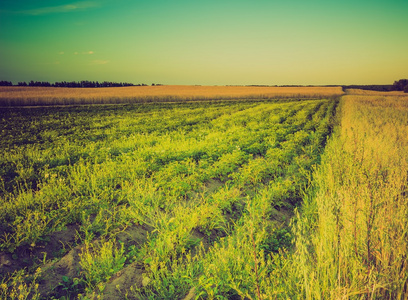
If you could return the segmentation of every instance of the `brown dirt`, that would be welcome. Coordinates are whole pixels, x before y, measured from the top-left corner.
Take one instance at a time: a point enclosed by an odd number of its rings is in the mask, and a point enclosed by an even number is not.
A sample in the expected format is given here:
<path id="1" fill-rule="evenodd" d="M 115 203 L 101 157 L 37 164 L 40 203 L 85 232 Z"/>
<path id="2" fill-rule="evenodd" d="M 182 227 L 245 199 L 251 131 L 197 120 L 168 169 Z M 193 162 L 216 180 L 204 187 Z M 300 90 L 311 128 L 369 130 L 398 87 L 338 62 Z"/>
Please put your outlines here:
<path id="1" fill-rule="evenodd" d="M 128 227 L 123 231 L 119 232 L 116 236 L 117 240 L 123 242 L 127 247 L 131 245 L 134 245 L 139 246 L 145 243 L 147 239 L 147 233 L 151 231 L 153 229 L 146 225 L 141 226 L 137 225 L 133 225 L 133 226 Z"/>
<path id="2" fill-rule="evenodd" d="M 63 294 L 63 285 L 61 285 L 63 282 L 63 276 L 70 278 L 70 279 L 80 277 L 80 273 L 81 269 L 79 263 L 79 254 L 81 251 L 82 246 L 77 246 L 69 251 L 62 259 L 56 262 L 52 262 L 43 266 L 43 276 L 40 282 L 39 289 L 42 295 L 52 295 L 54 296 Z"/>
<path id="3" fill-rule="evenodd" d="M 132 286 L 143 287 L 143 268 L 136 263 L 132 263 L 134 264 L 129 265 L 114 275 L 106 285 L 104 290 L 102 294 L 104 300 L 115 300 L 124 299 L 124 295 L 125 291 L 129 289 Z"/>
<path id="4" fill-rule="evenodd" d="M 1 252 L 0 255 L 0 277 L 20 269 L 29 268 L 36 264 L 40 264 L 46 257 L 46 260 L 52 259 L 60 257 L 74 246 L 76 233 L 79 226 L 75 224 L 66 226 L 66 229 L 51 234 L 43 241 L 39 242 L 35 245 L 27 245 L 17 248 L 13 254 Z"/>
<path id="5" fill-rule="evenodd" d="M 13 261 L 12 255 L 7 253 L 2 253 L 4 252 L 0 253 L 0 273 L 1 275 L 6 274 L 10 272 L 13 272 L 13 267 L 15 264 Z"/>
<path id="6" fill-rule="evenodd" d="M 59 298 L 63 296 L 72 297 L 84 292 L 84 284 L 72 286 L 74 278 L 82 278 L 79 254 L 82 252 L 83 245 L 74 246 L 76 242 L 76 233 L 79 227 L 78 225 L 69 225 L 65 230 L 53 233 L 44 241 L 32 247 L 26 246 L 16 250 L 14 254 L 0 253 L 0 275 L 6 275 L 22 268 L 31 268 L 40 266 L 42 270 L 42 276 L 39 282 L 39 290 L 44 298 L 51 297 Z M 119 294 L 134 285 L 141 286 L 143 281 L 143 268 L 134 263 L 127 266 L 112 277 L 103 291 L 104 299 L 123 299 L 123 295 Z M 117 240 L 123 242 L 126 248 L 132 245 L 139 247 L 147 241 L 147 233 L 153 229 L 146 226 L 133 225 L 116 234 Z M 44 254 L 48 262 L 44 266 L 43 262 Z M 63 277 L 69 282 L 64 282 Z"/>
<path id="7" fill-rule="evenodd" d="M 81 253 L 83 245 L 79 245 L 71 250 L 57 262 L 51 262 L 43 267 L 43 274 L 45 274 L 40 283 L 40 290 L 43 296 L 52 296 L 56 297 L 67 296 L 66 291 L 64 291 L 63 277 L 66 276 L 71 280 L 74 278 L 81 278 L 81 270 L 79 254 Z M 121 294 L 132 286 L 141 284 L 143 279 L 142 274 L 143 269 L 135 263 L 132 263 L 114 275 L 106 285 L 103 294 L 103 299 L 123 299 L 123 294 Z M 139 226 L 134 225 L 127 228 L 116 235 L 117 240 L 123 242 L 126 248 L 132 245 L 140 246 L 147 241 L 147 233 L 152 229 L 146 226 Z M 70 291 L 72 297 L 72 293 L 83 292 L 84 286 L 78 286 L 78 291 Z M 95 239 L 94 243 L 99 241 Z"/>

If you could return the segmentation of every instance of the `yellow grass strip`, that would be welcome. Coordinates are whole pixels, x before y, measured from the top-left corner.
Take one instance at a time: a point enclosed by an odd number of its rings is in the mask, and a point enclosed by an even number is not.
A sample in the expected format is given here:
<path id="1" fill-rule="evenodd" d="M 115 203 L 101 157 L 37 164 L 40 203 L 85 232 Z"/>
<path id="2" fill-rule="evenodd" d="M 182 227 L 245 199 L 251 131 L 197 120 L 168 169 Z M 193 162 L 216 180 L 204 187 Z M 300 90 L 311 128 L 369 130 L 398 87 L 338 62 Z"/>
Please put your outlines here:
<path id="1" fill-rule="evenodd" d="M 408 193 L 408 138 L 408 94 L 404 97 L 391 97 L 367 95 L 349 95 L 342 97 L 340 126 L 326 148 L 321 164 L 314 176 L 314 183 L 317 188 L 311 203 L 307 197 L 304 203 L 302 219 L 297 222 L 298 226 L 304 230 L 299 237 L 297 245 L 299 256 L 295 258 L 304 278 L 305 299 L 407 299 L 408 271 Z M 313 228 L 311 233 L 308 228 Z"/>
<path id="2" fill-rule="evenodd" d="M 167 85 L 165 86 L 147 86 L 125 87 L 103 88 L 64 88 L 42 87 L 0 87 L 0 106 L 43 105 L 56 105 L 114 103 L 157 102 L 207 100 L 228 99 L 277 99 L 300 98 L 322 98 L 343 95 L 342 87 L 271 87 L 249 86 L 185 86 Z"/>
<path id="3" fill-rule="evenodd" d="M 394 91 L 384 92 L 368 90 L 356 89 L 347 89 L 346 92 L 347 95 L 357 95 L 376 96 L 407 96 L 408 94 L 403 92 L 404 91 Z"/>

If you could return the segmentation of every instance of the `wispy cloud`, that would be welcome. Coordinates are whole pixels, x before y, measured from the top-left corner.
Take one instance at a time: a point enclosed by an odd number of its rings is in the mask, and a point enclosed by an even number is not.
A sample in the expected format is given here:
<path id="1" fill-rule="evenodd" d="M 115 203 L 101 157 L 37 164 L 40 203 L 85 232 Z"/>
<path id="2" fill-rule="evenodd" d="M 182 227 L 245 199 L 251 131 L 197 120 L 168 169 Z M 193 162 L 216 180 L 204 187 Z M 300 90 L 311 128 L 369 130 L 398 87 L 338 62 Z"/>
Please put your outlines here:
<path id="1" fill-rule="evenodd" d="M 80 55 L 78 54 L 85 55 L 92 55 L 96 52 L 92 51 L 88 51 L 82 52 L 81 53 L 77 51 L 76 52 L 75 50 L 74 55 Z"/>
<path id="2" fill-rule="evenodd" d="M 37 16 L 39 15 L 43 15 L 61 13 L 65 13 L 79 11 L 99 6 L 97 2 L 89 1 L 84 1 L 80 2 L 77 2 L 65 5 L 55 6 L 51 6 L 38 8 L 25 10 L 13 11 L 13 13 L 14 13 Z"/>
<path id="3" fill-rule="evenodd" d="M 35 63 L 38 65 L 59 65 L 62 63 L 59 61 L 55 61 L 53 62 L 43 62 Z"/>
<path id="4" fill-rule="evenodd" d="M 89 64 L 94 65 L 102 65 L 107 64 L 111 61 L 107 60 L 94 60 Z"/>

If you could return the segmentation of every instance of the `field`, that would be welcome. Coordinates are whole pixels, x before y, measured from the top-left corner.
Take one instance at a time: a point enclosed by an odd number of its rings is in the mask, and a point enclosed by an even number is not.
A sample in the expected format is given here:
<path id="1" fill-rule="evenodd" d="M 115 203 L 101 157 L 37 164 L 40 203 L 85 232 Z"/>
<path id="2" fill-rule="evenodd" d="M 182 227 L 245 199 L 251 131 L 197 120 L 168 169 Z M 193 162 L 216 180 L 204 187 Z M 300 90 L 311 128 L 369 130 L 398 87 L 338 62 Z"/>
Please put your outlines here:
<path id="1" fill-rule="evenodd" d="M 343 95 L 342 87 L 273 87 L 251 86 L 170 86 L 144 86 L 128 87 L 106 88 L 68 88 L 36 87 L 0 87 L 0 106 L 20 106 L 53 105 L 92 104 L 125 103 L 158 102 L 210 100 L 253 99 L 300 99 L 311 98 L 315 99 Z"/>
<path id="2" fill-rule="evenodd" d="M 402 91 L 392 91 L 382 92 L 370 90 L 354 89 L 347 89 L 346 92 L 347 95 L 360 95 L 378 97 L 382 97 L 387 96 L 387 97 L 391 96 L 398 97 L 406 98 L 407 96 L 407 94 Z"/>
<path id="3" fill-rule="evenodd" d="M 351 95 L 334 98 L 333 93 L 327 98 L 300 100 L 311 95 L 285 100 L 250 100 L 186 101 L 122 104 L 24 108 L 3 108 L 0 112 L 0 177 L 0 299 L 348 299 L 407 299 L 408 291 L 408 218 L 407 173 L 408 99 L 404 97 Z"/>

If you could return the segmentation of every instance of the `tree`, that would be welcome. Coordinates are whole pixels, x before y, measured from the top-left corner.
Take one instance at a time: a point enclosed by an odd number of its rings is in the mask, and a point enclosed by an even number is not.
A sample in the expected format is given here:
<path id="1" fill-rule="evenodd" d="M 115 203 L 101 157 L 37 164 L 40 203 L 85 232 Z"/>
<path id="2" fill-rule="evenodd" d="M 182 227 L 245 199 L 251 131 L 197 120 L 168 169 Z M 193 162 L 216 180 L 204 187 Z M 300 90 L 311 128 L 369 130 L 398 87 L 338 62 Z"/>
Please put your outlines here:
<path id="1" fill-rule="evenodd" d="M 404 89 L 404 93 L 408 93 L 408 85 L 406 85 Z"/>
<path id="2" fill-rule="evenodd" d="M 81 88 L 88 88 L 111 87 L 117 87 L 132 86 L 136 86 L 132 83 L 120 82 L 119 83 L 115 82 L 105 81 L 101 83 L 97 81 L 92 81 L 84 80 L 76 82 L 77 81 L 66 82 L 68 81 L 56 82 L 52 84 L 46 81 L 39 82 L 41 81 L 34 81 L 32 80 L 28 82 L 18 82 L 18 86 L 42 87 L 58 87 Z M 0 81 L 0 86 L 11 86 L 13 85 L 11 81 Z M 143 85 L 141 86 L 146 86 L 146 84 L 138 84 L 138 86 Z"/>
<path id="3" fill-rule="evenodd" d="M 0 86 L 12 86 L 12 82 L 10 81 L 0 81 Z"/>
<path id="4" fill-rule="evenodd" d="M 399 80 L 394 82 L 393 87 L 394 90 L 399 91 L 405 91 L 405 88 L 408 84 L 408 79 L 401 79 Z"/>

